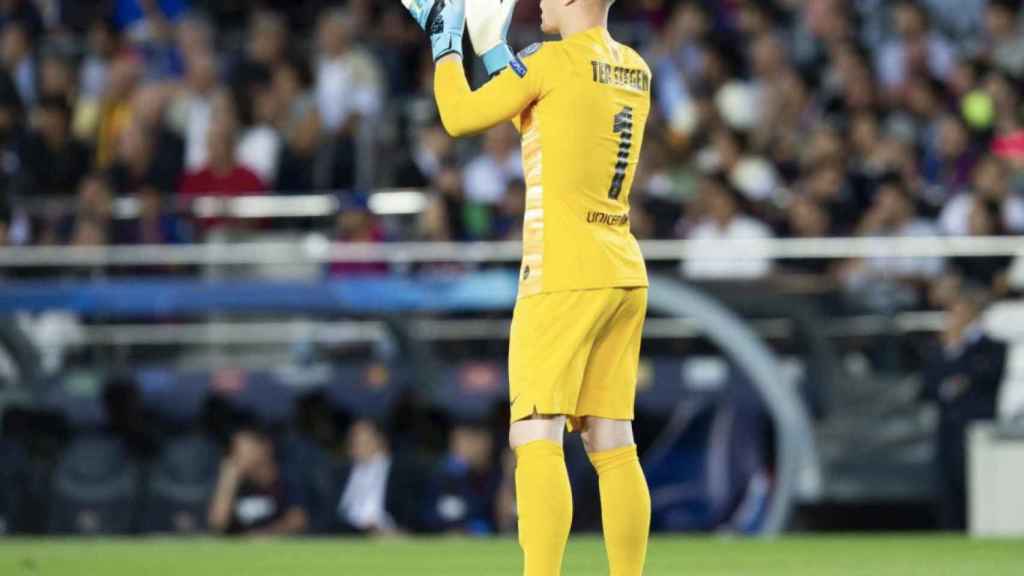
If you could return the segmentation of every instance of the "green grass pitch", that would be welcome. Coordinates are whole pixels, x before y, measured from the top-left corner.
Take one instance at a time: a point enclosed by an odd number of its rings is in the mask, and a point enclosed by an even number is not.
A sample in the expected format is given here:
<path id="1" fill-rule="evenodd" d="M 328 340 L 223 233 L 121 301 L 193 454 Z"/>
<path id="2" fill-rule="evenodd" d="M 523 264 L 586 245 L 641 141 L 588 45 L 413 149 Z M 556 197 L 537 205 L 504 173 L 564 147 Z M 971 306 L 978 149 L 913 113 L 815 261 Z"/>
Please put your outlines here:
<path id="1" fill-rule="evenodd" d="M 521 573 L 518 547 L 513 539 L 501 538 L 477 540 L 442 538 L 438 539 L 358 540 L 345 539 L 269 540 L 161 539 L 117 540 L 60 539 L 40 540 L 0 539 L 0 576 L 392 576 L 515 576 Z M 646 576 L 961 576 L 1024 576 L 1024 541 L 981 541 L 949 536 L 844 537 L 789 537 L 776 540 L 744 540 L 709 537 L 660 537 L 651 541 Z M 607 575 L 602 542 L 594 537 L 574 537 L 568 547 L 563 576 Z"/>

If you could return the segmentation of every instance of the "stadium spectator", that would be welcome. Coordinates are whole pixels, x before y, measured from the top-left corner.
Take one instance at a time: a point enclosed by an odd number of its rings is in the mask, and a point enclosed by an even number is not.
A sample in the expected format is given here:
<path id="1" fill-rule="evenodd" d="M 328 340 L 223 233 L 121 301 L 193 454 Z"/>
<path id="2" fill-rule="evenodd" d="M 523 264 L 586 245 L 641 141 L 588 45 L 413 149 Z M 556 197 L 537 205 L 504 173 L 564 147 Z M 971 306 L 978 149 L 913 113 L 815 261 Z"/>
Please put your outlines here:
<path id="1" fill-rule="evenodd" d="M 0 248 L 8 246 L 10 235 L 10 227 L 13 216 L 10 205 L 5 196 L 0 195 Z"/>
<path id="2" fill-rule="evenodd" d="M 697 209 L 699 213 L 691 228 L 685 231 L 685 236 L 698 245 L 690 252 L 694 257 L 686 260 L 682 265 L 682 274 L 690 280 L 747 280 L 764 276 L 772 269 L 772 263 L 770 259 L 753 255 L 739 259 L 724 259 L 708 253 L 723 241 L 734 240 L 752 240 L 770 238 L 774 235 L 767 226 L 744 213 L 740 196 L 722 174 L 703 177 L 700 187 Z M 704 251 L 701 246 L 711 249 Z M 700 258 L 701 253 L 708 256 Z"/>
<path id="3" fill-rule="evenodd" d="M 237 141 L 237 117 L 231 95 L 226 92 L 221 92 L 215 97 L 211 112 L 212 118 L 207 137 L 208 159 L 206 166 L 197 171 L 187 173 L 181 183 L 180 192 L 185 199 L 191 199 L 198 196 L 237 196 L 264 193 L 266 186 L 256 173 L 239 163 L 236 153 Z"/>
<path id="4" fill-rule="evenodd" d="M 164 209 L 166 194 L 151 185 L 144 185 L 135 191 L 134 197 L 138 204 L 138 217 L 120 220 L 115 230 L 115 242 L 122 244 L 173 244 L 191 240 L 191 230 L 186 221 L 171 211 Z M 164 272 L 174 267 L 163 266 L 154 268 L 136 269 L 136 272 L 146 271 L 152 273 Z"/>
<path id="5" fill-rule="evenodd" d="M 208 157 L 208 135 L 214 98 L 218 88 L 218 74 L 214 55 L 209 52 L 195 54 L 186 61 L 185 78 L 180 89 L 177 93 L 170 111 L 170 123 L 185 139 L 185 169 L 189 171 L 198 170 L 206 164 Z"/>
<path id="6" fill-rule="evenodd" d="M 422 47 L 419 36 L 420 32 L 399 5 L 387 4 L 381 8 L 383 12 L 375 29 L 375 48 L 386 76 L 386 84 L 392 97 L 401 97 L 409 94 L 415 90 L 418 68 L 415 64 Z"/>
<path id="7" fill-rule="evenodd" d="M 939 404 L 940 418 L 936 438 L 936 476 L 939 482 L 937 509 L 940 526 L 947 530 L 963 530 L 966 526 L 966 462 L 965 437 L 968 426 L 974 421 L 992 419 L 995 415 L 995 408 L 1006 360 L 1006 345 L 991 339 L 985 334 L 981 322 L 981 316 L 989 300 L 989 295 L 984 288 L 967 282 L 960 285 L 947 306 L 944 327 L 940 337 L 939 345 L 931 356 L 924 375 L 923 398 Z"/>
<path id="8" fill-rule="evenodd" d="M 273 88 L 271 72 L 267 65 L 252 65 L 243 87 L 244 92 L 236 95 L 243 127 L 240 134 L 237 149 L 239 163 L 254 171 L 264 183 L 273 183 L 277 176 L 283 141 L 275 125 L 279 112 L 280 103 Z"/>
<path id="9" fill-rule="evenodd" d="M 192 11 L 185 14 L 174 26 L 173 46 L 168 47 L 167 65 L 164 78 L 173 81 L 179 80 L 183 75 L 184 67 L 188 62 L 205 54 L 212 53 L 216 50 L 215 41 L 216 32 L 211 23 L 204 15 L 198 12 Z"/>
<path id="10" fill-rule="evenodd" d="M 1007 295 L 1009 288 L 1008 272 L 1013 260 L 1011 256 L 989 256 L 987 257 L 964 257 L 953 259 L 950 266 L 966 280 L 987 288 L 995 298 Z M 990 237 L 1005 235 L 1005 230 L 1001 221 L 1001 212 L 1000 205 L 975 197 L 970 208 L 967 233 L 972 236 Z"/>
<path id="11" fill-rule="evenodd" d="M 72 197 L 82 177 L 89 172 L 91 164 L 91 150 L 71 134 L 71 108 L 63 96 L 48 96 L 39 101 L 35 109 L 37 128 L 29 133 L 22 155 L 23 169 L 29 183 L 25 189 L 35 195 Z"/>
<path id="12" fill-rule="evenodd" d="M 60 223 L 57 235 L 61 242 L 66 242 L 70 241 L 79 221 L 89 221 L 94 223 L 104 231 L 104 237 L 112 233 L 113 223 L 113 212 L 112 205 L 113 195 L 109 181 L 101 173 L 93 173 L 83 177 L 78 187 L 75 210 Z"/>
<path id="13" fill-rule="evenodd" d="M 363 121 L 374 118 L 381 109 L 383 94 L 380 69 L 372 55 L 356 43 L 357 30 L 352 14 L 340 9 L 331 9 L 321 16 L 317 37 L 316 93 L 319 111 L 328 140 L 330 164 L 330 188 L 350 189 L 358 182 L 357 173 L 358 148 L 360 139 L 370 136 L 363 130 Z"/>
<path id="14" fill-rule="evenodd" d="M 944 234 L 955 236 L 970 234 L 971 222 L 971 213 L 978 202 L 988 203 L 996 209 L 996 213 L 999 217 L 998 228 L 1014 233 L 1024 232 L 1024 198 L 1012 192 L 1010 188 L 1012 175 L 1006 162 L 992 154 L 982 158 L 973 170 L 970 189 L 955 196 L 945 204 L 939 218 L 939 224 Z"/>
<path id="15" fill-rule="evenodd" d="M 109 170 L 111 182 L 118 195 L 134 194 L 144 187 L 150 186 L 169 194 L 177 188 L 184 164 L 185 145 L 183 139 L 167 127 L 164 121 L 164 114 L 168 97 L 167 91 L 158 87 L 147 86 L 138 90 L 133 100 L 132 122 L 121 132 L 116 156 Z"/>
<path id="16" fill-rule="evenodd" d="M 423 478 L 423 474 L 418 465 L 404 455 L 393 454 L 381 423 L 370 419 L 359 419 L 354 422 L 349 431 L 348 446 L 350 462 L 341 475 L 341 494 L 338 501 L 335 530 L 373 535 L 391 535 L 417 530 L 419 523 L 418 517 Z"/>
<path id="17" fill-rule="evenodd" d="M 314 96 L 311 91 L 312 75 L 307 62 L 291 57 L 274 68 L 273 84 L 274 96 L 278 103 L 275 121 L 276 128 L 283 138 L 283 146 L 281 150 L 276 182 L 274 188 L 279 193 L 302 193 L 326 188 L 323 176 L 318 176 L 318 148 L 321 138 L 322 127 Z"/>
<path id="18" fill-rule="evenodd" d="M 29 37 L 36 40 L 44 31 L 44 25 L 42 16 L 36 4 L 30 0 L 4 0 L 0 5 L 0 26 L 4 26 L 10 22 L 18 22 L 22 24 Z"/>
<path id="19" fill-rule="evenodd" d="M 916 74 L 926 74 L 946 81 L 952 72 L 956 56 L 955 48 L 944 38 L 932 28 L 930 16 L 922 6 L 912 0 L 901 0 L 892 4 L 891 11 L 896 37 L 885 43 L 879 51 L 877 64 L 878 76 L 883 86 L 892 95 L 904 87 L 908 79 Z"/>
<path id="20" fill-rule="evenodd" d="M 79 85 L 81 96 L 85 100 L 96 101 L 103 96 L 108 80 L 110 66 L 119 41 L 117 32 L 110 20 L 99 15 L 93 19 L 89 26 L 86 43 L 86 52 L 79 66 Z"/>
<path id="21" fill-rule="evenodd" d="M 237 57 L 228 79 L 234 84 L 245 85 L 248 81 L 250 72 L 255 68 L 261 68 L 273 72 L 286 63 L 290 37 L 286 22 L 280 14 L 270 11 L 257 9 L 249 17 L 243 53 Z"/>
<path id="22" fill-rule="evenodd" d="M 377 220 L 362 200 L 358 199 L 353 199 L 346 202 L 344 206 L 335 219 L 335 239 L 340 242 L 376 243 L 384 241 L 384 233 Z M 387 274 L 390 268 L 387 262 L 335 262 L 330 265 L 330 273 L 335 276 L 356 276 L 379 275 Z"/>
<path id="23" fill-rule="evenodd" d="M 853 187 L 842 158 L 829 154 L 827 157 L 808 167 L 803 178 L 799 183 L 800 190 L 826 211 L 836 233 L 848 235 L 852 233 L 862 212 L 859 195 Z"/>
<path id="24" fill-rule="evenodd" d="M 143 44 L 166 39 L 170 26 L 185 14 L 188 6 L 186 0 L 117 0 L 114 15 L 117 25 L 132 42 Z"/>
<path id="25" fill-rule="evenodd" d="M 71 103 L 77 101 L 77 78 L 75 74 L 71 57 L 62 50 L 57 48 L 50 48 L 41 52 L 38 67 L 38 92 L 43 97 L 60 97 Z"/>
<path id="26" fill-rule="evenodd" d="M 988 0 L 986 4 L 984 14 L 984 36 L 981 53 L 1003 72 L 1015 78 L 1021 78 L 1024 73 L 1024 37 L 1019 16 L 1020 4 L 1019 0 Z"/>
<path id="27" fill-rule="evenodd" d="M 117 144 L 120 134 L 131 122 L 133 96 L 142 74 L 142 63 L 136 55 L 130 52 L 120 52 L 111 65 L 106 89 L 100 101 L 95 103 L 83 102 L 84 108 L 78 113 L 81 118 L 80 131 L 95 139 L 96 155 L 96 165 L 102 169 L 109 167 L 116 153 Z"/>
<path id="28" fill-rule="evenodd" d="M 464 218 L 464 213 L 466 205 L 463 188 L 463 175 L 453 163 L 444 163 L 434 177 L 431 186 L 435 194 L 432 198 L 420 221 L 421 228 L 420 232 L 424 239 L 440 241 L 455 241 L 467 239 L 468 233 Z"/>
<path id="29" fill-rule="evenodd" d="M 899 258 L 882 253 L 877 256 L 846 262 L 840 270 L 841 279 L 848 293 L 858 305 L 868 309 L 883 312 L 909 308 L 919 303 L 922 290 L 943 271 L 943 260 L 937 257 Z M 929 221 L 918 216 L 914 200 L 901 180 L 891 176 L 879 186 L 872 204 L 862 219 L 857 231 L 858 236 L 902 238 L 938 236 L 938 229 Z"/>
<path id="30" fill-rule="evenodd" d="M 24 21 L 20 20 L 8 20 L 0 30 L 0 65 L 15 81 L 21 100 L 27 105 L 34 104 L 37 96 L 36 71 L 36 63 L 33 53 L 32 39 Z"/>
<path id="31" fill-rule="evenodd" d="M 975 151 L 971 149 L 971 140 L 966 124 L 957 116 L 949 114 L 943 116 L 927 129 L 924 155 L 921 169 L 926 182 L 938 189 L 925 200 L 939 207 L 952 196 L 968 185 L 970 176 L 976 157 Z"/>
<path id="32" fill-rule="evenodd" d="M 805 196 L 801 195 L 791 199 L 788 205 L 785 229 L 787 237 L 802 238 L 823 238 L 831 235 L 831 221 L 828 212 L 822 206 Z M 833 261 L 827 259 L 807 258 L 802 258 L 783 261 L 779 263 L 783 271 L 792 274 L 806 274 L 812 276 L 812 282 L 820 287 L 829 283 L 823 281 L 833 268 Z"/>
<path id="33" fill-rule="evenodd" d="M 470 161 L 465 168 L 464 183 L 467 201 L 492 207 L 500 201 L 510 181 L 523 178 L 522 158 L 517 143 L 517 137 L 511 125 L 507 123 L 491 129 L 485 135 L 481 154 Z"/>
<path id="34" fill-rule="evenodd" d="M 455 424 L 450 432 L 448 450 L 431 475 L 422 501 L 425 528 L 430 531 L 482 535 L 495 533 L 496 529 L 497 497 L 502 474 L 496 463 L 493 438 L 486 422 L 472 419 L 466 419 Z"/>
<path id="35" fill-rule="evenodd" d="M 410 150 L 406 152 L 407 157 L 396 167 L 395 184 L 401 187 L 426 187 L 440 171 L 444 163 L 453 160 L 454 140 L 449 137 L 440 123 L 432 123 L 417 130 Z"/>
<path id="36" fill-rule="evenodd" d="M 231 534 L 260 535 L 291 535 L 304 533 L 309 520 L 301 496 L 302 492 L 279 463 L 271 437 L 266 431 L 250 426 L 239 430 L 232 437 L 230 453 L 222 461 L 216 489 L 209 508 L 208 525 L 217 532 Z"/>
<path id="37" fill-rule="evenodd" d="M 24 172 L 21 160 L 22 152 L 24 123 L 22 103 L 13 82 L 5 73 L 0 72 L 0 159 L 0 194 L 6 201 L 11 202 L 14 195 L 28 193 L 29 189 L 18 189 L 18 182 L 23 180 Z"/>
<path id="38" fill-rule="evenodd" d="M 509 182 L 501 201 L 495 210 L 491 224 L 491 238 L 497 240 L 518 241 L 522 239 L 522 230 L 526 191 L 525 184 L 522 180 L 513 180 Z M 631 211 L 631 216 L 639 211 L 635 209 Z"/>

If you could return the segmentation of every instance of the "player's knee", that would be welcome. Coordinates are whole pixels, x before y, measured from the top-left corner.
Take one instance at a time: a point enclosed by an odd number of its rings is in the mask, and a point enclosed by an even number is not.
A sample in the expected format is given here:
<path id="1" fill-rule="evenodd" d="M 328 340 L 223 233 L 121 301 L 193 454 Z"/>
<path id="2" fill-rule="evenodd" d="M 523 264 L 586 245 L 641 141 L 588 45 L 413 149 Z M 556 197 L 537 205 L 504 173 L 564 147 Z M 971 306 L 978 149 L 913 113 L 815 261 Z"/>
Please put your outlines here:
<path id="1" fill-rule="evenodd" d="M 537 415 L 511 423 L 509 434 L 509 446 L 514 449 L 533 441 L 544 440 L 562 444 L 566 420 L 565 416 L 546 416 Z"/>
<path id="2" fill-rule="evenodd" d="M 632 429 L 632 421 L 614 420 L 592 417 L 586 417 L 581 430 L 581 436 L 586 452 L 603 452 L 633 445 L 634 441 Z"/>

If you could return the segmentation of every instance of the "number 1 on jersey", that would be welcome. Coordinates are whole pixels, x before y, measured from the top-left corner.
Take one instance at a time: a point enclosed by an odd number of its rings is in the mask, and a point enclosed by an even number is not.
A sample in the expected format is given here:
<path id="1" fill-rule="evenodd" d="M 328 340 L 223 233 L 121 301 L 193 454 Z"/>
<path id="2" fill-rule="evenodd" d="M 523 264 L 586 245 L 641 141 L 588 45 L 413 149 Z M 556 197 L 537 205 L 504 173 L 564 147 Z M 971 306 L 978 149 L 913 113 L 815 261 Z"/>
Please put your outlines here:
<path id="1" fill-rule="evenodd" d="M 613 127 L 613 133 L 620 135 L 620 140 L 615 171 L 609 192 L 609 198 L 616 201 L 620 196 L 627 169 L 632 142 L 633 120 L 633 108 L 626 105 L 614 118 Z"/>

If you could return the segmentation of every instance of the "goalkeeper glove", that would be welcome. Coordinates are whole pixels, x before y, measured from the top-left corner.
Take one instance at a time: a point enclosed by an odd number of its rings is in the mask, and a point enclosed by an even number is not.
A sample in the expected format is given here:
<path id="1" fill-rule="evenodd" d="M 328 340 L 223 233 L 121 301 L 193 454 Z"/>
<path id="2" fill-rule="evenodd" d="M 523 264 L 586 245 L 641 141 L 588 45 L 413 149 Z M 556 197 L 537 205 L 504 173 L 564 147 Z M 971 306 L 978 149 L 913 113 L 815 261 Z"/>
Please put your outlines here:
<path id="1" fill-rule="evenodd" d="M 434 61 L 453 53 L 462 56 L 462 37 L 465 24 L 465 0 L 402 0 L 402 3 L 422 29 L 430 35 Z"/>
<path id="2" fill-rule="evenodd" d="M 467 26 L 475 53 L 480 56 L 489 75 L 493 76 L 509 65 L 515 56 L 507 44 L 506 38 L 517 0 L 467 0 L 466 13 Z"/>

